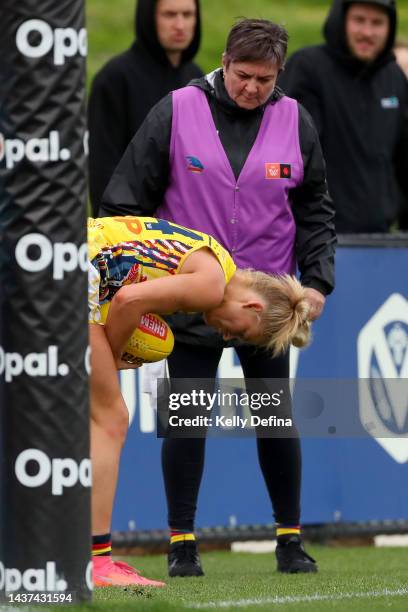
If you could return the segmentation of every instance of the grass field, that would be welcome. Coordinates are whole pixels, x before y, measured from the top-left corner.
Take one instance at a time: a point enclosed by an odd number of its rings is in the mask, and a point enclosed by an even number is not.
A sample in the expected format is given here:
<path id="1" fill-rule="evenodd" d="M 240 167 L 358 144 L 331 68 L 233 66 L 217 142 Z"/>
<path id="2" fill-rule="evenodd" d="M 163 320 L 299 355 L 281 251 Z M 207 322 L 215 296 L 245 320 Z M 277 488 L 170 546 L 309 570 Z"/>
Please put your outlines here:
<path id="1" fill-rule="evenodd" d="M 135 609 L 139 612 L 169 612 L 185 610 L 232 610 L 264 612 L 268 610 L 302 611 L 317 612 L 328 610 L 354 612 L 389 610 L 408 612 L 408 548 L 334 548 L 315 546 L 307 549 L 318 560 L 320 573 L 312 575 L 282 575 L 275 572 L 275 559 L 273 554 L 260 554 L 217 552 L 201 554 L 206 577 L 186 579 L 168 579 L 166 573 L 166 561 L 164 556 L 125 559 L 136 567 L 141 568 L 146 576 L 167 581 L 168 585 L 162 589 L 99 589 L 95 591 L 93 604 L 69 608 L 69 610 L 86 610 L 112 612 Z"/>
<path id="2" fill-rule="evenodd" d="M 332 0 L 250 0 L 201 0 L 203 29 L 202 44 L 196 60 L 204 70 L 208 71 L 219 65 L 227 32 L 238 16 L 267 18 L 285 25 L 290 33 L 289 53 L 303 46 L 317 43 L 322 40 L 321 29 Z M 112 56 L 126 49 L 134 39 L 134 14 L 135 0 L 86 0 L 87 26 L 89 34 L 88 79 L 89 83 L 95 72 Z M 399 0 L 398 4 L 399 16 L 399 37 L 408 39 L 408 2 Z"/>

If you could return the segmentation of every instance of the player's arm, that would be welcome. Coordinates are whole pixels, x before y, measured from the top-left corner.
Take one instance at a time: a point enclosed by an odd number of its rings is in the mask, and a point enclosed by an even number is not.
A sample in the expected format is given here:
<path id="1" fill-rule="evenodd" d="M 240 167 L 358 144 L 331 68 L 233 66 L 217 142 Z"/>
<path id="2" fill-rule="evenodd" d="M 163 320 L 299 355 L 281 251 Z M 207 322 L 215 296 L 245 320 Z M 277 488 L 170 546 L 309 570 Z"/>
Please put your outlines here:
<path id="1" fill-rule="evenodd" d="M 225 277 L 221 267 L 215 258 L 210 252 L 198 251 L 187 258 L 180 274 L 173 276 L 168 276 L 137 284 L 124 286 L 117 293 L 111 303 L 105 329 L 115 359 L 119 360 L 127 341 L 140 322 L 141 316 L 146 313 L 167 314 L 178 311 L 195 312 L 203 312 L 220 304 L 224 296 L 225 284 Z"/>

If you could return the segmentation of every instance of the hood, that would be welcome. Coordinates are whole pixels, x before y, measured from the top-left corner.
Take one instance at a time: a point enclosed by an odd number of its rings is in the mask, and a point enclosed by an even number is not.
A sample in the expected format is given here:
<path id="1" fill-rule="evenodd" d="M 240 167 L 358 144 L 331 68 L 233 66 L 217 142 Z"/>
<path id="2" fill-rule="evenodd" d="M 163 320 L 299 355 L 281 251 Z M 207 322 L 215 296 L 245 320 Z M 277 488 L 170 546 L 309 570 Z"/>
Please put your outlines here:
<path id="1" fill-rule="evenodd" d="M 158 61 L 165 64 L 169 62 L 167 56 L 158 39 L 155 21 L 155 13 L 157 0 L 138 0 L 135 15 L 135 30 L 137 41 L 137 45 L 141 47 Z M 193 39 L 188 48 L 183 51 L 182 56 L 182 64 L 193 59 L 199 49 L 201 34 L 201 21 L 199 0 L 195 0 L 197 12 L 197 20 L 196 27 Z"/>
<path id="2" fill-rule="evenodd" d="M 337 59 L 348 65 L 349 68 L 358 71 L 367 70 L 367 64 L 354 57 L 349 50 L 346 42 L 344 22 L 345 22 L 345 16 L 348 6 L 356 2 L 377 5 L 386 9 L 390 19 L 390 30 L 388 39 L 385 48 L 372 64 L 369 65 L 369 72 L 375 70 L 380 66 L 394 59 L 392 51 L 395 42 L 397 21 L 396 6 L 395 0 L 333 0 L 332 6 L 323 28 L 323 33 L 330 52 L 335 55 Z"/>

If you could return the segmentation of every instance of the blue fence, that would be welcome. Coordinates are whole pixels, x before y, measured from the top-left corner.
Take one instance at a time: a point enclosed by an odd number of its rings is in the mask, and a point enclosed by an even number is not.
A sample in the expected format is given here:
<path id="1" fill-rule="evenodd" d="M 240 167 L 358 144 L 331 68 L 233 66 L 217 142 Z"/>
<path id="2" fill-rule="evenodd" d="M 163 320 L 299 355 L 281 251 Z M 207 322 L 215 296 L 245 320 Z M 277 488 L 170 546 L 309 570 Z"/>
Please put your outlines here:
<path id="1" fill-rule="evenodd" d="M 313 345 L 304 352 L 293 351 L 291 364 L 292 376 L 301 379 L 399 379 L 408 379 L 408 249 L 387 247 L 370 248 L 340 247 L 337 256 L 337 285 L 335 293 L 329 298 L 323 315 L 314 327 Z M 303 456 L 302 523 L 401 519 L 408 518 L 408 392 L 405 401 L 393 402 L 392 393 L 383 404 L 374 401 L 369 390 L 360 395 L 359 417 L 365 422 L 375 423 L 376 438 L 306 438 L 302 440 Z M 122 387 L 132 419 L 127 442 L 123 453 L 113 523 L 113 530 L 166 528 L 166 508 L 160 464 L 161 441 L 156 438 L 155 413 L 145 389 L 142 367 L 140 372 L 129 371 L 122 374 Z M 257 461 L 255 439 L 215 438 L 207 440 L 206 465 L 200 494 L 197 526 L 202 526 L 269 523 L 273 520 L 270 505 Z M 232 348 L 224 351 L 219 373 L 221 378 L 241 378 L 241 372 L 238 361 Z"/>

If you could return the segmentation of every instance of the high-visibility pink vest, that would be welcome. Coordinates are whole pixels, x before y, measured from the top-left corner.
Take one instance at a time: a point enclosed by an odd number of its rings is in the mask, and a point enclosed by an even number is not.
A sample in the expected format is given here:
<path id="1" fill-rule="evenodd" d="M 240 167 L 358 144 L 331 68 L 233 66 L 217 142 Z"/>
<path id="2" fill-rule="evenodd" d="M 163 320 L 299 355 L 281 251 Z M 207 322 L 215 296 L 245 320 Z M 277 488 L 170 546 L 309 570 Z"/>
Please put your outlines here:
<path id="1" fill-rule="evenodd" d="M 236 180 L 216 129 L 205 93 L 194 85 L 172 92 L 173 109 L 170 154 L 170 182 L 165 194 L 164 203 L 157 209 L 156 216 L 213 235 L 233 256 L 238 268 L 250 267 L 267 272 L 284 273 L 294 273 L 296 268 L 295 257 L 295 238 L 296 230 L 289 193 L 291 189 L 301 184 L 303 177 L 303 163 L 299 141 L 298 110 L 297 101 L 287 97 L 266 106 L 257 137 L 239 176 Z"/>

